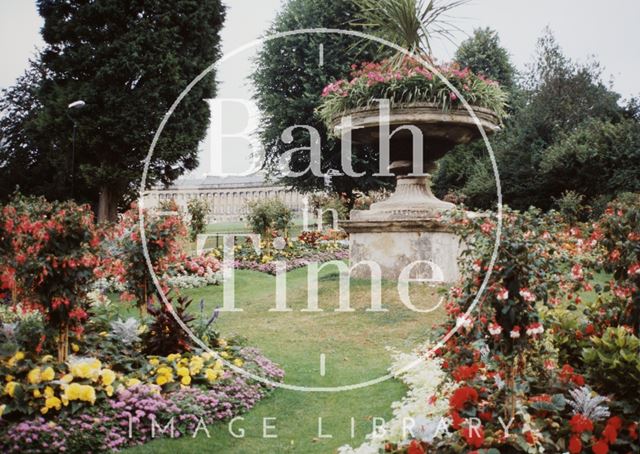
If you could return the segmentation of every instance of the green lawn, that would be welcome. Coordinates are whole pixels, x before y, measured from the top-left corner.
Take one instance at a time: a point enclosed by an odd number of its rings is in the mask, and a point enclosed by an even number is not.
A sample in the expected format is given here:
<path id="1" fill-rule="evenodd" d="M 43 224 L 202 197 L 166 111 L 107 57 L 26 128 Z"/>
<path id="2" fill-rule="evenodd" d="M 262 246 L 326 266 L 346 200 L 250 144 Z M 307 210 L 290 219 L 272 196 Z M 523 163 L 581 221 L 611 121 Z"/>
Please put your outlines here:
<path id="1" fill-rule="evenodd" d="M 406 350 L 426 339 L 432 325 L 443 313 L 418 314 L 406 309 L 399 300 L 394 282 L 383 283 L 382 302 L 390 310 L 385 313 L 365 312 L 370 296 L 368 282 L 353 280 L 351 286 L 351 306 L 357 310 L 351 313 L 335 313 L 338 297 L 338 276 L 333 267 L 322 270 L 319 289 L 321 313 L 299 312 L 306 304 L 307 272 L 305 268 L 287 273 L 287 300 L 294 311 L 286 313 L 267 312 L 274 305 L 275 278 L 261 273 L 239 270 L 236 275 L 236 306 L 245 312 L 222 314 L 217 325 L 224 336 L 240 335 L 246 338 L 249 345 L 257 346 L 269 357 L 283 366 L 286 372 L 285 381 L 290 384 L 321 387 L 354 384 L 384 375 L 390 363 L 390 356 L 384 347 L 391 346 Z M 210 428 L 211 439 L 201 430 L 197 437 L 172 440 L 162 439 L 128 451 L 132 453 L 217 452 L 242 453 L 331 453 L 345 443 L 358 445 L 371 430 L 373 417 L 389 418 L 391 414 L 390 404 L 404 395 L 405 387 L 394 379 L 358 390 L 335 393 L 313 393 L 278 389 L 244 416 L 245 420 L 234 427 L 245 429 L 245 438 L 235 438 L 229 433 L 227 424 L 219 423 Z M 207 287 L 186 292 L 197 302 L 204 297 L 208 311 L 222 304 L 222 287 Z M 413 303 L 419 307 L 426 307 L 439 299 L 435 289 L 415 285 L 412 289 Z M 276 427 L 277 438 L 262 438 L 263 418 L 277 418 L 266 422 Z M 320 376 L 320 354 L 326 355 L 326 375 Z M 318 418 L 322 418 L 323 434 L 331 434 L 332 438 L 318 438 Z M 351 417 L 355 419 L 355 437 L 351 439 Z"/>

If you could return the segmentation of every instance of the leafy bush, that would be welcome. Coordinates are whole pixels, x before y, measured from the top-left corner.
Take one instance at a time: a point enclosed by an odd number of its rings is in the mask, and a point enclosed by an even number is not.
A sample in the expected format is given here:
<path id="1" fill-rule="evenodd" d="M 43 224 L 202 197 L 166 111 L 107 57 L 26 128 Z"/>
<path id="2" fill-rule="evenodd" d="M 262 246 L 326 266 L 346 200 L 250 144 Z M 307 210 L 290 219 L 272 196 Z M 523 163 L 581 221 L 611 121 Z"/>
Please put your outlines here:
<path id="1" fill-rule="evenodd" d="M 248 220 L 251 230 L 256 233 L 266 237 L 277 232 L 285 236 L 291 224 L 293 216 L 292 212 L 283 202 L 278 199 L 270 199 L 266 200 L 251 202 L 248 205 L 249 209 Z"/>
<path id="2" fill-rule="evenodd" d="M 197 236 L 205 231 L 206 223 L 206 218 L 210 211 L 210 207 L 206 200 L 199 198 L 195 198 L 188 201 L 187 208 L 190 218 L 190 237 L 193 242 Z"/>
<path id="3" fill-rule="evenodd" d="M 588 368 L 588 375 L 605 391 L 614 393 L 617 399 L 635 401 L 635 410 L 640 410 L 640 339 L 623 327 L 607 328 L 602 337 L 594 337 L 590 339 L 592 346 L 583 350 L 583 359 Z"/>
<path id="4" fill-rule="evenodd" d="M 192 350 L 191 342 L 188 334 L 179 324 L 170 310 L 164 303 L 160 302 L 159 305 L 148 305 L 148 313 L 153 317 L 153 321 L 142 337 L 144 345 L 145 352 L 150 355 L 156 355 L 165 356 L 174 353 L 178 353 Z M 167 295 L 167 299 L 171 305 L 176 315 L 182 322 L 188 326 L 195 319 L 193 315 L 186 313 L 192 301 L 188 297 L 180 296 L 173 298 Z"/>
<path id="5" fill-rule="evenodd" d="M 583 204 L 585 196 L 577 192 L 569 190 L 562 193 L 558 199 L 554 199 L 559 212 L 563 215 L 564 219 L 570 224 L 574 224 L 579 220 L 583 220 L 588 211 L 588 207 Z"/>

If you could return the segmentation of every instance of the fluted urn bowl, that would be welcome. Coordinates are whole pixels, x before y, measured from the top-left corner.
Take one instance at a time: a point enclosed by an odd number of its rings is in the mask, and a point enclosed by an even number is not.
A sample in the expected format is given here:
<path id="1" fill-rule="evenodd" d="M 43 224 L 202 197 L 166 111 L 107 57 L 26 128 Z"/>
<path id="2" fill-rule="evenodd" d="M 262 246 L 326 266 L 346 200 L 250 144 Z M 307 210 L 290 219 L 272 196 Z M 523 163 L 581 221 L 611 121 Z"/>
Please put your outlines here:
<path id="1" fill-rule="evenodd" d="M 406 218 L 428 218 L 437 216 L 438 212 L 451 208 L 455 205 L 437 199 L 432 193 L 430 187 L 431 173 L 435 170 L 437 161 L 457 145 L 468 143 L 481 137 L 480 125 L 488 135 L 499 130 L 500 121 L 496 114 L 488 109 L 472 106 L 477 122 L 466 108 L 455 108 L 444 111 L 440 106 L 429 103 L 415 103 L 391 108 L 388 112 L 388 119 L 390 138 L 390 160 L 389 171 L 397 177 L 396 191 L 385 201 L 373 204 L 369 211 L 353 211 L 351 219 L 386 217 L 390 216 Z M 340 137 L 346 128 L 342 127 L 342 117 L 349 115 L 351 119 L 349 129 L 353 144 L 365 144 L 378 150 L 381 132 L 381 112 L 377 105 L 366 108 L 352 109 L 333 121 L 334 131 Z M 424 174 L 419 176 L 412 175 L 414 161 L 413 144 L 414 136 L 407 126 L 417 128 L 422 132 L 423 155 L 422 170 Z"/>

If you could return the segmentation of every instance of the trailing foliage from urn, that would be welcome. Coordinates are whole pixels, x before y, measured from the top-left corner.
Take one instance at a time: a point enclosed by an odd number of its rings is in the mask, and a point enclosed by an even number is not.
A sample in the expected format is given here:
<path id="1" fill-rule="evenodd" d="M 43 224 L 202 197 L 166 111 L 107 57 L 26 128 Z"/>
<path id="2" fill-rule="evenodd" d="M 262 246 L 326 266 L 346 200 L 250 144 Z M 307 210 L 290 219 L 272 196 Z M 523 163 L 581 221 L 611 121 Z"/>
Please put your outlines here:
<path id="1" fill-rule="evenodd" d="M 406 55 L 399 64 L 391 60 L 384 60 L 379 63 L 366 62 L 359 65 L 353 65 L 350 80 L 342 79 L 326 86 L 322 93 L 323 101 L 317 111 L 330 132 L 340 116 L 353 109 L 366 108 L 377 108 L 379 99 L 388 99 L 392 107 L 406 106 L 415 103 L 431 103 L 444 111 L 463 107 L 461 101 L 445 80 L 458 90 L 470 105 L 490 109 L 500 118 L 505 117 L 507 95 L 500 87 L 498 83 L 481 75 L 476 75 L 467 68 L 461 68 L 455 64 L 435 67 L 442 77 L 428 69 L 420 60 L 433 63 L 429 56 L 421 56 L 421 60 Z"/>

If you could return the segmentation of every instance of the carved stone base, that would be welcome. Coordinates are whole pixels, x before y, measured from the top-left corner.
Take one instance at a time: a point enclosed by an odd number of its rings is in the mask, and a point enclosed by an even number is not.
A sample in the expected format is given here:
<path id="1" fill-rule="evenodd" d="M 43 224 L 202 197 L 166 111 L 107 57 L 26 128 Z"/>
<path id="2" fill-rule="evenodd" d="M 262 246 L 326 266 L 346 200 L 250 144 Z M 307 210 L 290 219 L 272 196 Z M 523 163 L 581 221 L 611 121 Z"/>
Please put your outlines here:
<path id="1" fill-rule="evenodd" d="M 418 279 L 434 282 L 453 283 L 459 278 L 457 262 L 460 245 L 459 237 L 448 230 L 444 225 L 433 220 L 406 220 L 390 221 L 347 221 L 342 225 L 350 235 L 350 257 L 351 265 L 364 261 L 373 261 L 380 266 L 383 279 L 398 280 L 407 266 L 415 262 L 413 267 L 406 271 L 405 278 Z M 371 276 L 368 267 L 363 265 L 353 269 L 352 277 L 366 279 Z"/>
<path id="2" fill-rule="evenodd" d="M 457 262 L 460 246 L 459 239 L 437 215 L 455 206 L 435 198 L 430 189 L 430 174 L 421 177 L 399 176 L 396 191 L 385 201 L 373 204 L 369 210 L 352 210 L 349 222 L 345 221 L 340 224 L 350 235 L 350 259 L 352 265 L 362 261 L 373 261 L 379 265 L 384 279 L 397 280 L 401 277 L 448 283 L 455 282 L 459 276 Z M 360 266 L 353 270 L 352 276 L 359 278 L 369 278 L 370 272 L 367 266 Z M 406 276 L 401 276 L 404 269 L 412 263 L 416 263 Z"/>

